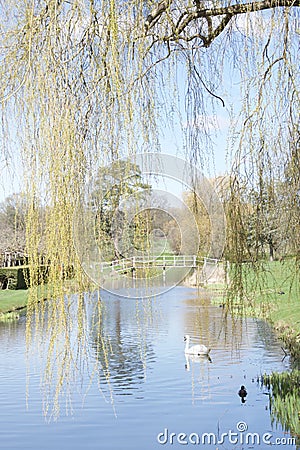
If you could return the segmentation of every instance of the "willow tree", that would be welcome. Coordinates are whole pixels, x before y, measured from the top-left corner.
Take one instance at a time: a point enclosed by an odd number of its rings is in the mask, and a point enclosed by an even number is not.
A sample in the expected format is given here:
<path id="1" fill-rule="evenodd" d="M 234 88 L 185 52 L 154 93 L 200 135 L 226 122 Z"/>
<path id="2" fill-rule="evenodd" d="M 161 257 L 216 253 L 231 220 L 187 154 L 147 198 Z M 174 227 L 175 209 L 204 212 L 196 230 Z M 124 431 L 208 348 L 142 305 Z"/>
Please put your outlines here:
<path id="1" fill-rule="evenodd" d="M 28 249 L 32 263 L 37 264 L 37 248 L 40 238 L 37 229 L 37 203 L 41 202 L 48 207 L 46 238 L 48 255 L 54 268 L 75 259 L 72 253 L 72 220 L 74 205 L 94 168 L 122 156 L 159 147 L 159 134 L 161 126 L 184 99 L 186 116 L 181 119 L 186 138 L 186 150 L 189 160 L 202 165 L 210 151 L 209 127 L 198 120 L 219 105 L 225 106 L 222 88 L 224 69 L 228 78 L 236 69 L 240 83 L 242 104 L 241 119 L 234 124 L 234 138 L 239 139 L 233 172 L 238 177 L 241 173 L 251 183 L 261 183 L 265 176 L 272 182 L 283 174 L 283 168 L 291 159 L 291 144 L 299 130 L 298 51 L 299 29 L 298 0 L 268 0 L 239 3 L 187 1 L 139 1 L 53 0 L 16 2 L 12 0 L 1 4 L 1 62 L 2 150 L 8 154 L 12 138 L 24 162 L 23 171 L 31 206 L 27 219 Z"/>
<path id="2" fill-rule="evenodd" d="M 76 205 L 100 167 L 121 157 L 160 148 L 159 138 L 161 130 L 170 121 L 181 123 L 187 158 L 199 167 L 203 166 L 213 150 L 209 124 L 204 118 L 223 106 L 229 107 L 223 81 L 231 77 L 240 85 L 241 112 L 232 122 L 232 136 L 228 150 L 235 153 L 232 176 L 229 237 L 230 252 L 237 261 L 243 253 L 245 245 L 240 199 L 241 186 L 249 184 L 264 190 L 264 179 L 269 186 L 284 174 L 284 167 L 288 167 L 294 178 L 291 197 L 295 197 L 299 189 L 299 169 L 294 163 L 293 151 L 299 130 L 299 0 L 264 0 L 239 2 L 186 0 L 127 0 L 28 0 L 22 1 L 8 0 L 1 3 L 1 41 L 0 92 L 2 121 L 1 133 L 3 158 L 7 161 L 12 153 L 23 163 L 22 173 L 29 203 L 26 224 L 31 283 L 35 285 L 40 281 L 38 272 L 40 240 L 45 243 L 46 256 L 50 263 L 49 281 L 55 286 L 61 278 L 61 268 L 72 263 L 80 281 L 80 267 L 73 244 L 73 221 Z M 57 334 L 66 324 L 63 302 L 53 316 L 58 324 Z M 41 236 L 38 212 L 40 204 L 47 210 L 45 228 Z M 58 291 L 50 294 L 61 298 L 63 292 L 61 282 Z"/>

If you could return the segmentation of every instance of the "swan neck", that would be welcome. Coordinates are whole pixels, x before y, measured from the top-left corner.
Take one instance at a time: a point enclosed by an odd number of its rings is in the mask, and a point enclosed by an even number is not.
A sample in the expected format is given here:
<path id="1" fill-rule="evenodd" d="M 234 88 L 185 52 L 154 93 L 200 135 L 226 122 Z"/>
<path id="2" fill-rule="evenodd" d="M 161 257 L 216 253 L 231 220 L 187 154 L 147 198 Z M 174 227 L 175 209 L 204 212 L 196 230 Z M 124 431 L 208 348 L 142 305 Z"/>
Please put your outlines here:
<path id="1" fill-rule="evenodd" d="M 185 351 L 187 352 L 189 348 L 189 345 L 190 339 L 188 336 L 186 339 Z"/>

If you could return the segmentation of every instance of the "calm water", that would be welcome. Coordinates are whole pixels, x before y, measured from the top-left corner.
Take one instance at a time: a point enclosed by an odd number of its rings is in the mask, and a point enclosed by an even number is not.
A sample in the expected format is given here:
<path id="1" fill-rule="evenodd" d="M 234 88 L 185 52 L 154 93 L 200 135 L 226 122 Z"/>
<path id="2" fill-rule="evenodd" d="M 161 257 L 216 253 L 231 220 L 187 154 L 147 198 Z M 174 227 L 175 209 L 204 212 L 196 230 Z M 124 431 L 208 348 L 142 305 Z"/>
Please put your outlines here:
<path id="1" fill-rule="evenodd" d="M 232 322 L 229 318 L 225 320 L 222 308 L 210 306 L 208 300 L 195 290 L 182 287 L 177 288 L 151 300 L 129 299 L 103 294 L 102 332 L 94 325 L 97 314 L 93 309 L 94 302 L 87 302 L 86 345 L 81 355 L 76 347 L 76 327 L 70 329 L 73 360 L 63 368 L 63 374 L 69 372 L 59 396 L 60 416 L 51 416 L 55 395 L 55 384 L 45 387 L 45 377 L 49 376 L 46 363 L 47 346 L 30 350 L 27 362 L 25 355 L 25 316 L 15 323 L 0 324 L 1 361 L 0 366 L 1 393 L 0 424 L 0 448 L 40 450 L 81 449 L 102 450 L 178 448 L 230 449 L 271 448 L 262 441 L 264 433 L 270 433 L 269 442 L 288 437 L 276 424 L 271 425 L 268 396 L 257 384 L 257 376 L 264 372 L 289 370 L 289 360 L 285 357 L 279 343 L 266 323 L 251 319 Z M 211 363 L 206 359 L 190 360 L 185 358 L 183 337 L 189 333 L 194 343 L 201 342 L 211 347 Z M 242 444 L 242 437 L 251 432 L 259 434 L 261 444 Z M 246 403 L 242 404 L 236 392 L 242 383 L 247 387 L 248 395 Z M 220 440 L 222 433 L 236 433 L 238 428 L 246 427 L 248 431 L 225 437 L 223 443 L 214 443 L 213 439 Z M 61 352 L 57 360 L 55 370 L 59 370 L 67 357 Z M 47 323 L 38 338 L 40 342 L 47 342 Z M 210 442 L 200 443 L 204 433 L 212 433 Z M 292 445 L 281 445 L 275 448 L 297 448 Z M 178 438 L 186 442 L 190 439 L 190 444 L 178 444 Z M 48 406 L 50 410 L 45 418 L 43 412 Z M 26 406 L 26 388 L 28 393 Z"/>

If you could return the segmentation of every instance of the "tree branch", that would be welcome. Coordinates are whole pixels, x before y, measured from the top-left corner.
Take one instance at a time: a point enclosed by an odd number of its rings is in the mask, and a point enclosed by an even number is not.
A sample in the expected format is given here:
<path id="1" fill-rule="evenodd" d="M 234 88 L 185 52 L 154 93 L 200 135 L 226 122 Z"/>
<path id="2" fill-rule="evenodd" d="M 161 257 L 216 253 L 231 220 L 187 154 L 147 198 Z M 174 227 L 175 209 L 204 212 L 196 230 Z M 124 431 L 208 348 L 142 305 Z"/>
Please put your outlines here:
<path id="1" fill-rule="evenodd" d="M 183 11 L 178 19 L 177 23 L 172 30 L 171 34 L 163 39 L 165 41 L 177 40 L 182 38 L 187 40 L 187 37 L 182 37 L 183 32 L 191 22 L 202 18 L 207 20 L 208 28 L 208 36 L 196 35 L 202 40 L 205 47 L 208 47 L 217 36 L 222 33 L 222 32 L 233 16 L 248 13 L 281 7 L 300 7 L 300 0 L 261 0 L 259 1 L 232 5 L 227 7 L 209 8 L 201 8 L 201 2 L 196 2 L 196 9 L 192 11 L 190 10 Z M 145 25 L 146 32 L 157 24 L 162 16 L 172 4 L 172 0 L 162 0 L 147 18 Z M 224 16 L 219 24 L 213 31 L 211 19 L 213 17 L 220 17 Z"/>
<path id="2" fill-rule="evenodd" d="M 145 27 L 146 31 L 147 31 L 157 23 L 161 15 L 170 7 L 173 0 L 163 0 L 159 2 L 157 6 L 148 16 L 145 23 Z"/>
<path id="3" fill-rule="evenodd" d="M 246 13 L 258 11 L 280 7 L 300 7 L 300 0 L 262 0 L 262 1 L 240 4 L 236 4 L 231 6 L 225 7 L 206 9 L 198 9 L 195 11 L 188 14 L 184 21 L 176 29 L 176 33 L 179 34 L 186 28 L 191 21 L 201 18 L 223 16 L 223 15 L 232 17 L 233 16 Z"/>
<path id="4" fill-rule="evenodd" d="M 216 16 L 225 15 L 229 14 L 233 16 L 234 15 L 243 14 L 249 12 L 262 11 L 260 10 L 273 9 L 279 7 L 300 7 L 300 0 L 263 0 L 261 1 L 253 2 L 241 4 L 236 4 L 231 6 L 218 8 L 206 9 L 202 9 L 196 11 L 196 18 L 212 16 Z"/>
<path id="5" fill-rule="evenodd" d="M 209 47 L 210 45 L 217 36 L 222 33 L 222 32 L 225 28 L 231 19 L 233 15 L 227 14 L 221 21 L 219 25 L 213 30 L 209 21 L 208 19 L 209 32 L 207 36 L 206 36 L 199 34 L 194 35 L 187 38 L 180 36 L 176 36 L 175 40 L 182 39 L 186 41 L 190 41 L 194 39 L 195 38 L 199 38 L 201 39 L 203 43 L 203 47 Z M 168 41 L 172 40 L 172 36 L 163 39 L 166 41 Z"/>

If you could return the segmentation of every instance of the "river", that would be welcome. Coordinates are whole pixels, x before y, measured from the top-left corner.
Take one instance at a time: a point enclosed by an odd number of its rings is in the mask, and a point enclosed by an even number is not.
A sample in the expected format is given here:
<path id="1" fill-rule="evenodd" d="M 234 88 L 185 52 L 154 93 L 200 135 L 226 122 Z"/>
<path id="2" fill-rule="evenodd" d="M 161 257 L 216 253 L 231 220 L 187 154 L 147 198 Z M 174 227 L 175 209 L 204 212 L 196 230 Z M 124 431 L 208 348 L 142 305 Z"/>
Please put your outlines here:
<path id="1" fill-rule="evenodd" d="M 85 321 L 80 333 L 77 327 L 78 311 L 76 295 L 68 318 L 70 329 L 70 343 L 50 341 L 47 320 L 39 327 L 34 343 L 26 350 L 25 334 L 26 322 L 25 313 L 18 322 L 0 323 L 1 360 L 0 365 L 1 395 L 0 422 L 1 437 L 0 449 L 56 450 L 64 449 L 81 450 L 131 450 L 192 447 L 211 449 L 269 449 L 272 442 L 278 448 L 296 449 L 296 445 L 288 442 L 289 434 L 284 432 L 280 425 L 271 422 L 268 392 L 258 384 L 258 377 L 265 372 L 289 370 L 290 363 L 269 325 L 259 320 L 226 317 L 223 307 L 211 305 L 206 293 L 193 289 L 179 286 L 151 299 L 124 298 L 103 291 L 101 314 L 96 309 L 97 293 L 86 297 L 84 305 Z M 211 361 L 206 358 L 185 358 L 183 336 L 189 333 L 193 343 L 202 343 L 211 348 Z M 245 386 L 248 393 L 244 404 L 237 393 L 241 385 Z M 48 350 L 51 345 L 56 349 L 56 357 L 47 361 Z M 64 374 L 59 384 L 59 373 Z"/>

